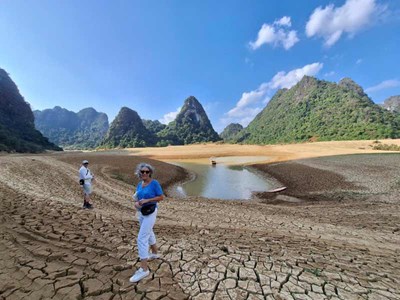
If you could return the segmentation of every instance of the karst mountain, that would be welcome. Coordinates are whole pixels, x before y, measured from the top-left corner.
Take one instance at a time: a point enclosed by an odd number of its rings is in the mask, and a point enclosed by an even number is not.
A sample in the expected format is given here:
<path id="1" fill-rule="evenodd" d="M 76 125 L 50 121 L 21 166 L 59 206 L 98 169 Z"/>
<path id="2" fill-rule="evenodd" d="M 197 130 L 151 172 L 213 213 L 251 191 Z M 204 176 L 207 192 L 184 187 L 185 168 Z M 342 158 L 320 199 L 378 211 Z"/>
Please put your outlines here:
<path id="1" fill-rule="evenodd" d="M 89 107 L 76 113 L 57 106 L 52 109 L 32 111 L 29 105 L 20 94 L 17 87 L 5 70 L 0 68 L 0 151 L 15 152 L 38 152 L 46 150 L 62 150 L 58 145 L 68 149 L 116 148 L 180 145 L 199 143 L 214 142 L 222 139 L 226 142 L 249 144 L 266 144 L 314 141 L 400 138 L 400 96 L 393 96 L 385 100 L 382 105 L 375 104 L 358 84 L 349 78 L 344 78 L 338 83 L 329 82 L 306 76 L 290 89 L 282 89 L 277 92 L 265 107 L 245 129 L 238 123 L 229 124 L 219 136 L 214 130 L 204 108 L 194 96 L 187 97 L 175 120 L 166 125 L 157 121 L 141 119 L 137 112 L 127 107 L 123 107 L 109 127 L 107 115 Z"/>
<path id="2" fill-rule="evenodd" d="M 239 132 L 240 132 L 243 130 L 243 126 L 241 124 L 235 123 L 231 123 L 220 133 L 220 137 L 226 142 L 232 141 L 235 140 L 235 139 Z"/>
<path id="3" fill-rule="evenodd" d="M 397 96 L 392 96 L 388 98 L 384 101 L 382 106 L 386 109 L 392 112 L 400 113 L 400 95 L 395 95 Z"/>
<path id="4" fill-rule="evenodd" d="M 34 120 L 34 116 L 30 106 L 21 95 L 16 85 L 5 70 L 0 68 L 0 151 L 13 152 L 41 152 L 47 150 L 63 150 L 52 143 L 37 130 L 35 129 Z"/>
<path id="5" fill-rule="evenodd" d="M 44 136 L 48 137 L 51 142 L 61 146 L 65 149 L 89 149 L 97 147 L 106 134 L 109 127 L 108 118 L 105 113 L 98 112 L 93 108 L 89 107 L 81 110 L 77 113 L 68 110 L 57 106 L 52 109 L 46 109 L 42 111 L 36 110 L 34 112 L 36 128 L 41 131 Z"/>
<path id="6" fill-rule="evenodd" d="M 111 148 L 122 148 L 141 147 L 154 146 L 157 142 L 156 135 L 146 128 L 137 112 L 127 107 L 122 107 L 118 114 L 112 122 L 108 131 L 103 141 L 101 142 L 100 147 Z"/>
<path id="7" fill-rule="evenodd" d="M 190 96 L 185 100 L 182 108 L 176 117 L 174 121 L 170 122 L 163 130 L 158 133 L 160 140 L 159 145 L 182 145 L 206 142 L 214 142 L 221 139 L 213 128 L 209 119 L 204 109 L 198 100 L 194 96 Z"/>
<path id="8" fill-rule="evenodd" d="M 352 80 L 347 78 L 342 79 L 338 84 L 306 76 L 290 89 L 282 89 L 277 92 L 265 107 L 246 128 L 241 131 L 236 138 L 235 142 L 255 144 L 266 144 L 311 141 L 346 140 L 374 139 L 383 138 L 400 138 L 400 119 L 399 114 L 395 114 L 374 103 L 364 92 L 362 88 Z"/>

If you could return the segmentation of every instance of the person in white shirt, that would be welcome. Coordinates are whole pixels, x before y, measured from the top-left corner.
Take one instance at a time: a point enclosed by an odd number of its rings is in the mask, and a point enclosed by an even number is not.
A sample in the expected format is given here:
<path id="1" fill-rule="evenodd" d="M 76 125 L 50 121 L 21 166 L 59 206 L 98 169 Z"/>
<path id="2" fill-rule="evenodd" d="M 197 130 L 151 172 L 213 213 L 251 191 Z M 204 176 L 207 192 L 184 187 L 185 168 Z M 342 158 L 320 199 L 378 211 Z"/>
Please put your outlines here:
<path id="1" fill-rule="evenodd" d="M 84 201 L 83 208 L 87 208 L 89 209 L 93 208 L 92 204 L 91 203 L 90 195 L 92 192 L 92 182 L 94 179 L 94 175 L 93 175 L 88 167 L 89 162 L 87 161 L 89 160 L 82 160 L 82 165 L 79 171 L 79 181 L 84 193 Z"/>

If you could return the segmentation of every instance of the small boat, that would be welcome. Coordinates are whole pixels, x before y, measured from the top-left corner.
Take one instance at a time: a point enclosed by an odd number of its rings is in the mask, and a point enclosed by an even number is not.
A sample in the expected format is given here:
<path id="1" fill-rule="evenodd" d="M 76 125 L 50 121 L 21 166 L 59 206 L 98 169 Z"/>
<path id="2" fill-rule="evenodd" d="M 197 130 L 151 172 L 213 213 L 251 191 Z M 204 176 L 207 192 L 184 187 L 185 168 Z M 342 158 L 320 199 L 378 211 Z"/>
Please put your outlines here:
<path id="1" fill-rule="evenodd" d="M 211 165 L 216 165 L 217 161 L 216 163 L 216 158 L 215 157 L 211 157 L 210 160 Z"/>
<path id="2" fill-rule="evenodd" d="M 265 192 L 269 193 L 273 193 L 282 191 L 287 189 L 287 187 L 283 187 L 285 186 L 281 187 L 271 190 Z"/>

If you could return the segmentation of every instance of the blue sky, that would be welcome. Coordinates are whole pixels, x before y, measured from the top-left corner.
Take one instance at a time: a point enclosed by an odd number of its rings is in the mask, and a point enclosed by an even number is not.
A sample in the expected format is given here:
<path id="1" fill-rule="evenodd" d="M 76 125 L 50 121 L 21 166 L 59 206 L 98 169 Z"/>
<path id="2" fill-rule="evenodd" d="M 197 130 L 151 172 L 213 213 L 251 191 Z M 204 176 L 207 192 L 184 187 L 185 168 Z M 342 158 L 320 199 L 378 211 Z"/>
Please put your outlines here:
<path id="1" fill-rule="evenodd" d="M 346 0 L 336 1 L 312 0 L 192 1 L 177 0 L 139 1 L 74 1 L 0 0 L 0 67 L 7 71 L 33 109 L 43 110 L 57 105 L 76 112 L 86 107 L 93 107 L 98 111 L 107 113 L 110 123 L 123 105 L 136 110 L 142 118 L 167 122 L 172 120 L 187 97 L 193 95 L 202 103 L 215 129 L 219 132 L 232 121 L 246 126 L 267 103 L 279 88 L 292 86 L 306 74 L 325 80 L 337 82 L 344 77 L 350 77 L 363 87 L 374 102 L 380 103 L 389 96 L 400 95 L 400 0 Z"/>

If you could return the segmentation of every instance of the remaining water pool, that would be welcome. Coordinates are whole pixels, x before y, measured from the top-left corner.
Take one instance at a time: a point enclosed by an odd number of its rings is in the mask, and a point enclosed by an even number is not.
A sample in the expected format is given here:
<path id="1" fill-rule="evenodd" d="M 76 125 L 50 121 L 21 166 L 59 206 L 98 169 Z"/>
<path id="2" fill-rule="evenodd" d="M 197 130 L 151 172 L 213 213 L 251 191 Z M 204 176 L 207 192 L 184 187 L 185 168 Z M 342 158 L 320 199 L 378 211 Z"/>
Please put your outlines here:
<path id="1" fill-rule="evenodd" d="M 272 184 L 265 179 L 250 171 L 252 170 L 241 165 L 231 165 L 235 163 L 240 164 L 267 160 L 267 157 L 217 157 L 217 165 L 211 165 L 208 161 L 206 165 L 204 160 L 200 163 L 177 161 L 169 162 L 182 167 L 196 174 L 196 178 L 194 180 L 177 187 L 177 194 L 183 196 L 200 196 L 209 198 L 232 199 L 250 199 L 252 192 L 257 191 L 265 191 L 271 188 Z"/>

